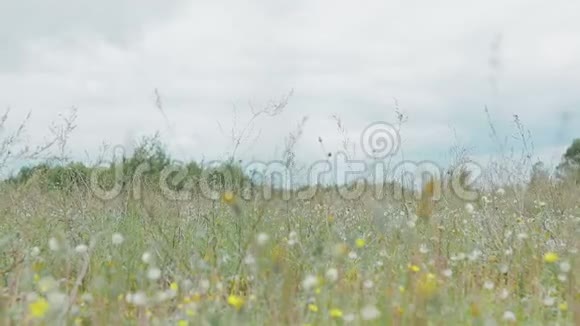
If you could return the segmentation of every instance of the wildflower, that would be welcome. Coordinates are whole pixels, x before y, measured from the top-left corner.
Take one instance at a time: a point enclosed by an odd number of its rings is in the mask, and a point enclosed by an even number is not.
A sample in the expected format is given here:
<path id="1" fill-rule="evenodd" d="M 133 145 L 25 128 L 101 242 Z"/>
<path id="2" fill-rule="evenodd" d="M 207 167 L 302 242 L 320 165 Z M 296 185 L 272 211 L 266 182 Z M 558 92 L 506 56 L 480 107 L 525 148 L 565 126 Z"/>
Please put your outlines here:
<path id="1" fill-rule="evenodd" d="M 355 315 L 351 313 L 347 314 L 343 316 L 343 321 L 349 323 L 349 322 L 353 322 L 355 319 Z"/>
<path id="2" fill-rule="evenodd" d="M 546 202 L 540 201 L 539 203 L 538 201 L 538 206 L 542 208 L 546 206 L 547 205 Z"/>
<path id="3" fill-rule="evenodd" d="M 563 303 L 560 303 L 558 307 L 560 311 L 565 312 L 568 310 L 568 304 L 565 302 L 561 302 Z"/>
<path id="4" fill-rule="evenodd" d="M 35 257 L 39 255 L 40 254 L 40 250 L 38 246 L 37 248 L 36 246 L 31 249 L 30 254 L 33 257 Z"/>
<path id="5" fill-rule="evenodd" d="M 357 259 L 358 258 L 358 254 L 356 252 L 352 251 L 350 253 L 349 251 L 348 257 L 353 260 Z"/>
<path id="6" fill-rule="evenodd" d="M 366 244 L 365 240 L 361 238 L 357 239 L 355 243 L 357 248 L 363 248 Z"/>
<path id="7" fill-rule="evenodd" d="M 80 253 L 78 254 L 83 254 L 87 252 L 88 251 L 88 247 L 87 246 L 83 244 L 80 244 L 75 247 L 75 252 Z"/>
<path id="8" fill-rule="evenodd" d="M 57 287 L 57 282 L 52 277 L 48 276 L 49 277 L 44 277 L 38 281 L 37 285 L 38 289 L 41 293 L 47 293 L 51 291 Z"/>
<path id="9" fill-rule="evenodd" d="M 544 255 L 544 261 L 547 263 L 554 263 L 558 261 L 559 259 L 559 257 L 557 253 L 551 252 L 549 252 Z"/>
<path id="10" fill-rule="evenodd" d="M 417 285 L 417 290 L 420 295 L 426 298 L 430 298 L 431 297 L 436 293 L 437 289 L 437 280 L 435 275 L 431 273 L 427 273 L 420 278 Z"/>
<path id="11" fill-rule="evenodd" d="M 43 318 L 46 314 L 50 306 L 47 300 L 41 297 L 29 304 L 28 309 L 30 315 L 34 318 L 38 319 Z"/>
<path id="12" fill-rule="evenodd" d="M 50 305 L 54 307 L 60 307 L 64 306 L 67 300 L 67 295 L 56 291 L 54 291 L 47 294 L 47 299 Z"/>
<path id="13" fill-rule="evenodd" d="M 55 238 L 53 237 L 49 239 L 49 249 L 52 251 L 56 251 L 60 250 L 60 244 L 58 240 Z"/>
<path id="14" fill-rule="evenodd" d="M 482 253 L 480 250 L 476 249 L 472 251 L 468 256 L 469 261 L 474 261 L 478 260 Z"/>
<path id="15" fill-rule="evenodd" d="M 363 283 L 363 287 L 367 289 L 372 289 L 374 286 L 374 282 L 371 280 L 367 280 Z"/>
<path id="16" fill-rule="evenodd" d="M 153 259 L 152 254 L 148 252 L 144 252 L 141 258 L 141 261 L 142 259 L 143 263 L 148 264 L 152 263 Z"/>
<path id="17" fill-rule="evenodd" d="M 119 233 L 113 233 L 111 237 L 111 238 L 113 245 L 121 245 L 124 241 L 124 237 Z"/>
<path id="18" fill-rule="evenodd" d="M 237 310 L 240 310 L 243 306 L 245 304 L 245 300 L 242 297 L 234 295 L 230 295 L 227 300 L 228 304 L 233 307 Z"/>
<path id="19" fill-rule="evenodd" d="M 380 312 L 375 306 L 370 305 L 362 308 L 360 314 L 361 314 L 361 318 L 366 321 L 374 320 L 380 317 L 381 313 Z"/>
<path id="20" fill-rule="evenodd" d="M 256 261 L 253 255 L 249 254 L 244 258 L 244 264 L 249 265 L 253 265 L 257 262 Z"/>
<path id="21" fill-rule="evenodd" d="M 499 188 L 496 192 L 497 195 L 500 196 L 504 196 L 505 194 L 505 190 L 503 188 Z"/>
<path id="22" fill-rule="evenodd" d="M 411 265 L 408 265 L 409 272 L 410 271 L 414 272 L 416 273 L 420 271 L 421 270 L 419 266 L 410 264 Z"/>
<path id="23" fill-rule="evenodd" d="M 548 296 L 544 298 L 542 302 L 544 303 L 542 304 L 546 306 L 550 307 L 548 306 L 553 306 L 555 302 L 555 299 L 552 297 Z"/>
<path id="24" fill-rule="evenodd" d="M 505 288 L 503 288 L 500 293 L 499 295 L 500 299 L 504 300 L 508 298 L 509 296 L 509 291 Z"/>
<path id="25" fill-rule="evenodd" d="M 230 205 L 234 204 L 236 199 L 234 193 L 230 191 L 226 191 L 222 196 L 222 201 L 229 205 Z"/>
<path id="26" fill-rule="evenodd" d="M 448 277 L 446 278 L 451 278 L 453 274 L 453 271 L 451 269 L 447 269 L 442 272 L 443 276 Z"/>
<path id="27" fill-rule="evenodd" d="M 327 280 L 330 282 L 334 282 L 337 281 L 338 277 L 338 272 L 336 268 L 331 268 L 327 270 L 325 275 Z"/>
<path id="28" fill-rule="evenodd" d="M 269 238 L 269 235 L 265 233 L 261 233 L 257 235 L 256 241 L 259 246 L 263 246 L 264 245 L 268 242 Z"/>
<path id="29" fill-rule="evenodd" d="M 308 275 L 303 281 L 302 284 L 303 289 L 308 290 L 309 290 L 313 288 L 318 284 L 318 280 L 316 276 L 312 275 Z"/>
<path id="30" fill-rule="evenodd" d="M 475 210 L 474 206 L 472 205 L 474 204 L 468 203 L 465 205 L 465 209 L 468 214 L 473 214 Z"/>
<path id="31" fill-rule="evenodd" d="M 289 235 L 288 244 L 289 246 L 293 246 L 298 243 L 298 236 L 296 232 L 295 231 L 291 231 Z"/>
<path id="32" fill-rule="evenodd" d="M 308 308 L 311 312 L 318 312 L 319 310 L 318 306 L 314 304 L 310 304 L 309 303 Z"/>
<path id="33" fill-rule="evenodd" d="M 563 283 L 567 281 L 567 277 L 566 274 L 559 274 L 558 276 L 558 280 Z"/>
<path id="34" fill-rule="evenodd" d="M 483 287 L 487 290 L 493 290 L 495 286 L 493 282 L 489 281 L 485 281 Z"/>
<path id="35" fill-rule="evenodd" d="M 199 287 L 202 292 L 205 293 L 209 290 L 210 286 L 210 281 L 206 279 L 201 279 L 199 283 Z"/>
<path id="36" fill-rule="evenodd" d="M 128 302 L 136 306 L 142 306 L 146 305 L 147 301 L 147 297 L 145 293 L 141 291 L 139 291 L 137 292 L 129 295 Z"/>
<path id="37" fill-rule="evenodd" d="M 177 322 L 177 326 L 188 326 L 189 324 L 190 323 L 186 320 L 180 320 Z"/>
<path id="38" fill-rule="evenodd" d="M 158 280 L 161 276 L 161 270 L 157 268 L 153 267 L 147 271 L 147 278 L 153 281 Z"/>
<path id="39" fill-rule="evenodd" d="M 507 322 L 516 322 L 516 317 L 514 313 L 510 311 L 505 311 L 503 315 L 503 320 Z"/>
<path id="40" fill-rule="evenodd" d="M 171 284 L 170 282 L 170 289 L 173 291 L 177 292 L 179 288 L 178 284 L 176 282 L 172 282 Z"/>
<path id="41" fill-rule="evenodd" d="M 328 223 L 332 223 L 336 220 L 335 219 L 334 215 L 331 214 L 327 216 L 327 221 Z"/>
<path id="42" fill-rule="evenodd" d="M 419 250 L 420 253 L 423 254 L 427 254 L 429 251 L 429 249 L 427 245 L 425 244 L 421 244 Z"/>
<path id="43" fill-rule="evenodd" d="M 569 262 L 565 261 L 560 263 L 560 271 L 563 273 L 567 273 L 571 270 L 571 266 Z"/>
<path id="44" fill-rule="evenodd" d="M 330 308 L 329 313 L 330 317 L 335 318 L 341 318 L 343 317 L 343 313 L 342 310 L 335 308 L 331 309 Z"/>
<path id="45" fill-rule="evenodd" d="M 524 240 L 529 238 L 528 234 L 526 233 L 519 233 L 517 236 L 518 239 L 520 240 Z"/>

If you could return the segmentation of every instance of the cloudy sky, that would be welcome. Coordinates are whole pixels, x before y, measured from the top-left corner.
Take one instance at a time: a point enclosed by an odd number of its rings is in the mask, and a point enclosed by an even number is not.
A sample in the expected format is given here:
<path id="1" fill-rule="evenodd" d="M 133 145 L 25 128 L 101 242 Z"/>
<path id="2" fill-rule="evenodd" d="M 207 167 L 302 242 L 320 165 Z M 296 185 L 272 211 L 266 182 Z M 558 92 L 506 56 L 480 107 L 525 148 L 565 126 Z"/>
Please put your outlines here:
<path id="1" fill-rule="evenodd" d="M 130 148 L 133 139 L 159 130 L 176 158 L 223 159 L 231 149 L 230 129 L 236 124 L 240 129 L 250 117 L 250 106 L 260 108 L 294 90 L 283 115 L 257 119 L 250 139 L 240 149 L 239 158 L 279 159 L 286 139 L 305 115 L 308 119 L 296 147 L 298 158 L 304 161 L 321 159 L 327 151 L 339 150 L 342 139 L 332 115 L 339 116 L 352 142 L 357 143 L 364 127 L 375 121 L 396 122 L 396 106 L 409 118 L 401 129 L 402 148 L 406 156 L 415 159 L 449 160 L 449 148 L 458 142 L 471 150 L 473 156 L 483 160 L 498 151 L 491 138 L 484 108 L 488 108 L 499 134 L 514 143 L 513 114 L 518 114 L 525 127 L 531 131 L 536 156 L 554 164 L 580 128 L 580 1 L 558 1 L 519 0 L 513 1 L 388 1 L 370 0 L 365 2 L 296 0 L 277 3 L 272 1 L 220 2 L 215 1 L 89 0 L 63 1 L 28 0 L 0 2 L 0 108 L 11 108 L 7 127 L 12 128 L 32 111 L 25 139 L 34 145 L 47 136 L 49 123 L 73 106 L 78 108 L 77 128 L 72 135 L 69 149 L 75 159 L 95 155 L 101 142 Z M 155 106 L 155 88 L 161 93 L 166 119 Z M 323 138 L 325 150 L 321 149 L 318 137 Z"/>

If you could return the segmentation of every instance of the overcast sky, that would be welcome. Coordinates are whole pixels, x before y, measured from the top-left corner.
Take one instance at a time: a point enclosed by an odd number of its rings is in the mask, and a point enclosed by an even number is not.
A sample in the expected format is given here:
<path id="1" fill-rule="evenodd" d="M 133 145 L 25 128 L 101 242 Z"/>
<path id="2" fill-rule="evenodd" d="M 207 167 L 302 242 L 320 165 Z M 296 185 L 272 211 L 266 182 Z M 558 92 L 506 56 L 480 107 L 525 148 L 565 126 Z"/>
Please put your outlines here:
<path id="1" fill-rule="evenodd" d="M 561 1 L 376 1 L 247 1 L 243 2 L 122 0 L 76 1 L 25 0 L 0 2 L 0 108 L 11 108 L 9 126 L 14 127 L 30 110 L 33 114 L 27 130 L 27 142 L 38 143 L 48 134 L 48 124 L 73 106 L 78 108 L 77 126 L 69 147 L 75 159 L 95 154 L 102 141 L 129 147 L 132 139 L 159 130 L 177 158 L 221 159 L 232 149 L 228 133 L 236 116 L 240 127 L 250 117 L 249 104 L 258 108 L 295 90 L 283 115 L 258 120 L 253 132 L 258 141 L 249 141 L 240 150 L 240 158 L 279 159 L 287 136 L 305 115 L 308 119 L 296 147 L 298 158 L 306 162 L 324 157 L 317 137 L 323 138 L 326 151 L 338 150 L 342 140 L 332 116 L 339 116 L 355 144 L 365 126 L 376 121 L 396 122 L 395 102 L 408 118 L 401 131 L 403 153 L 414 159 L 447 160 L 449 148 L 457 141 L 472 150 L 473 156 L 483 160 L 497 151 L 491 140 L 484 110 L 487 106 L 502 138 L 514 135 L 512 117 L 515 113 L 532 133 L 536 156 L 554 164 L 580 128 L 580 1 Z M 167 119 L 155 108 L 154 89 L 160 90 Z"/>

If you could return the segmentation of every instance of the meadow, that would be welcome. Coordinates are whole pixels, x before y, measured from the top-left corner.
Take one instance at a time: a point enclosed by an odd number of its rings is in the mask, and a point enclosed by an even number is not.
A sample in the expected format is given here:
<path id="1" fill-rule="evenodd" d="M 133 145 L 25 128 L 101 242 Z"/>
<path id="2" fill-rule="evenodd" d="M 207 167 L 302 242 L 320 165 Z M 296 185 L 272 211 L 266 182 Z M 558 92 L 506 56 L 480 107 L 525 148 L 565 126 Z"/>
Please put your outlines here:
<path id="1" fill-rule="evenodd" d="M 577 280 L 580 243 L 580 187 L 573 182 L 565 182 L 546 176 L 523 185 L 507 184 L 501 187 L 481 187 L 475 200 L 464 201 L 449 191 L 434 199 L 433 187 L 442 182 L 432 178 L 419 191 L 405 190 L 400 197 L 393 196 L 393 185 L 384 185 L 385 197 L 378 199 L 367 192 L 354 199 L 345 199 L 334 186 L 319 187 L 308 199 L 285 198 L 275 189 L 272 198 L 245 196 L 239 188 L 220 190 L 216 198 L 207 198 L 195 187 L 187 199 L 170 199 L 152 178 L 144 180 L 129 179 L 117 196 L 104 200 L 89 189 L 87 176 L 75 177 L 76 182 L 63 186 L 64 179 L 51 178 L 48 170 L 41 170 L 18 182 L 3 182 L 0 191 L 0 271 L 0 323 L 4 325 L 259 325 L 569 325 L 580 324 L 580 286 Z"/>

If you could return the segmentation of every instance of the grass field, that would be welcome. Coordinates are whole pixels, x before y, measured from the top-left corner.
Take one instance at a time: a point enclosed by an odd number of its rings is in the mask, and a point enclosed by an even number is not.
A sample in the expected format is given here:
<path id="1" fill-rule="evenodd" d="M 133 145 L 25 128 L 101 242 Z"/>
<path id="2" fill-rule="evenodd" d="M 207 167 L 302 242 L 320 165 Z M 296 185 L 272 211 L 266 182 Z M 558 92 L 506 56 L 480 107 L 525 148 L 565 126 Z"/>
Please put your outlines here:
<path id="1" fill-rule="evenodd" d="M 577 282 L 580 215 L 578 187 L 544 184 L 541 189 L 522 191 L 507 188 L 488 193 L 470 204 L 446 195 L 436 202 L 428 217 L 418 218 L 415 214 L 417 201 L 375 200 L 368 196 L 352 201 L 345 200 L 329 189 L 320 191 L 311 200 L 243 200 L 232 192 L 215 201 L 196 196 L 186 201 L 169 201 L 153 187 L 145 186 L 138 200 L 128 193 L 109 201 L 97 200 L 87 191 L 43 191 L 40 182 L 33 180 L 22 186 L 3 186 L 1 194 L 0 238 L 2 279 L 0 297 L 1 324 L 154 325 L 290 324 L 295 325 L 355 324 L 384 325 L 495 325 L 511 324 L 532 325 L 572 325 L 580 322 L 580 287 Z"/>

